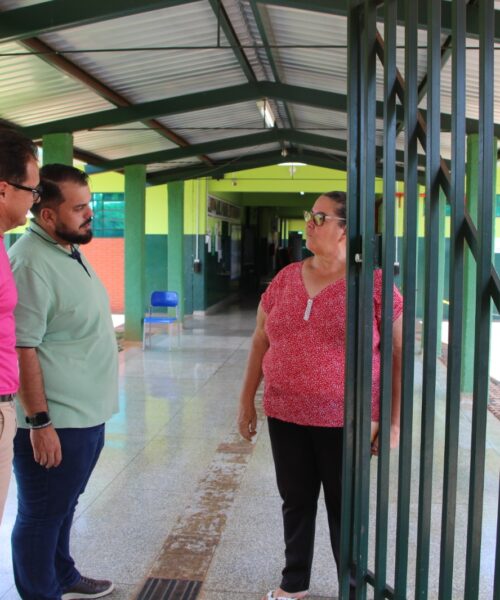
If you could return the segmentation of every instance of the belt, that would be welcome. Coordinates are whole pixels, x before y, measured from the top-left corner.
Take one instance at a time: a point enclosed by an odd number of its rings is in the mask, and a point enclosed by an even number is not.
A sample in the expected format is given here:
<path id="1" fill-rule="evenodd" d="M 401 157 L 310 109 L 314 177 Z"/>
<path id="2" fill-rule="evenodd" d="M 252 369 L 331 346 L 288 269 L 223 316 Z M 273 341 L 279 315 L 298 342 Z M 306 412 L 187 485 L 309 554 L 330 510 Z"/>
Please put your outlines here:
<path id="1" fill-rule="evenodd" d="M 15 397 L 14 394 L 10 393 L 12 394 L 6 394 L 0 395 L 0 403 L 3 402 L 9 402 L 14 401 Z"/>

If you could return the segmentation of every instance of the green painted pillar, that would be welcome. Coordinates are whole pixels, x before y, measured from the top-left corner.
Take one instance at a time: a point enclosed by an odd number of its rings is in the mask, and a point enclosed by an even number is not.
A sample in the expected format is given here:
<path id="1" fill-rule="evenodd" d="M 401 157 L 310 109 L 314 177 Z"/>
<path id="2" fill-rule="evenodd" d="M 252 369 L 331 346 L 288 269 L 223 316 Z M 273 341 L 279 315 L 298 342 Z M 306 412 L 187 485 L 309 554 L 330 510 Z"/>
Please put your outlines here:
<path id="1" fill-rule="evenodd" d="M 133 165 L 125 167 L 125 340 L 137 341 L 142 339 L 143 318 L 147 303 L 145 296 L 145 199 L 146 169 L 144 165 Z"/>
<path id="2" fill-rule="evenodd" d="M 45 134 L 42 139 L 43 159 L 43 165 L 47 164 L 58 163 L 68 165 L 73 165 L 73 137 L 71 133 L 54 133 L 54 134 Z"/>
<path id="3" fill-rule="evenodd" d="M 476 262 L 467 244 L 465 244 L 464 269 L 464 302 L 463 325 L 462 362 L 461 384 L 463 392 L 472 393 L 473 389 L 474 361 L 475 318 L 476 274 Z M 468 211 L 473 221 L 477 226 L 478 198 L 479 154 L 479 134 L 470 134 L 467 139 L 466 200 Z M 494 138 L 494 145 L 491 158 L 496 167 L 498 138 Z M 493 168 L 493 190 L 496 190 L 496 168 Z M 492 202 L 492 219 L 495 220 L 495 202 Z M 492 246 L 492 260 L 494 250 Z"/>
<path id="4" fill-rule="evenodd" d="M 168 184 L 168 255 L 167 259 L 168 271 L 167 275 L 168 279 L 168 290 L 177 292 L 179 296 L 179 313 L 181 321 L 184 319 L 184 304 L 185 300 L 184 281 L 184 250 L 183 246 L 184 232 L 184 181 L 173 182 Z"/>

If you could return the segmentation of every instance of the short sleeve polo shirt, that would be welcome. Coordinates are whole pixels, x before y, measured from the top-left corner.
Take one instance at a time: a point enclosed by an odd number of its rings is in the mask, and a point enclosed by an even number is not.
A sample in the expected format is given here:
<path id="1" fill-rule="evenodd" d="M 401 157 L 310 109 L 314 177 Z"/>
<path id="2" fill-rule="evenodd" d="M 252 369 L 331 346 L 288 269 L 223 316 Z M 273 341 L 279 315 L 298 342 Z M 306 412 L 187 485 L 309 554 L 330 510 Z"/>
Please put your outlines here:
<path id="1" fill-rule="evenodd" d="M 105 422 L 117 409 L 118 387 L 118 352 L 106 290 L 83 255 L 82 260 L 87 270 L 73 258 L 68 250 L 58 244 L 33 221 L 26 233 L 9 250 L 11 265 L 18 291 L 19 298 L 15 313 L 17 346 L 36 348 L 43 374 L 45 393 L 54 427 L 77 428 L 94 426 Z M 24 421 L 22 412 L 19 408 L 18 420 L 22 427 Z"/>

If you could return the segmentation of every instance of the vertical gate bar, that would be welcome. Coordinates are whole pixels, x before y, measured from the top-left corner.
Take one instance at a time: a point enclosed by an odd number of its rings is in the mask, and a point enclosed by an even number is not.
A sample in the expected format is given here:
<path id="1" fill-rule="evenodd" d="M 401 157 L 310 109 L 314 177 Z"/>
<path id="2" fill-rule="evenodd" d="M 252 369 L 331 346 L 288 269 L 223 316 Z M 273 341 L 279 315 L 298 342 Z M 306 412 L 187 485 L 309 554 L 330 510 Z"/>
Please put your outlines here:
<path id="1" fill-rule="evenodd" d="M 359 84 L 359 49 L 358 45 L 359 33 L 359 11 L 355 8 L 350 8 L 348 14 L 348 96 L 347 109 L 348 131 L 348 163 L 347 186 L 348 195 L 347 210 L 347 235 L 348 239 L 346 283 L 347 296 L 346 301 L 346 338 L 345 391 L 343 457 L 342 510 L 340 549 L 340 599 L 347 599 L 349 595 L 350 572 L 353 553 L 353 530 L 352 526 L 353 514 L 352 506 L 353 496 L 354 448 L 355 444 L 354 425 L 354 409 L 357 381 L 356 365 L 357 345 L 357 328 L 359 291 L 355 256 L 359 251 L 359 150 L 359 116 L 360 111 Z"/>
<path id="2" fill-rule="evenodd" d="M 425 226 L 425 281 L 423 347 L 423 369 L 419 493 L 415 590 L 415 597 L 424 600 L 428 597 L 429 557 L 432 501 L 432 483 L 434 444 L 434 432 L 437 362 L 438 316 L 439 243 L 440 223 L 440 188 L 439 184 L 440 168 L 440 66 L 441 3 L 427 0 L 427 71 L 428 81 L 427 104 Z"/>
<path id="3" fill-rule="evenodd" d="M 397 0 L 385 0 L 384 5 L 384 34 L 385 40 L 384 61 L 384 149 L 383 176 L 384 182 L 383 243 L 382 320 L 381 343 L 380 408 L 380 420 L 377 488 L 374 599 L 379 600 L 385 597 L 387 566 L 388 499 L 389 479 L 389 449 L 392 397 L 392 342 L 393 296 L 395 249 L 395 194 L 396 106 L 396 34 Z"/>
<path id="4" fill-rule="evenodd" d="M 417 46 L 418 2 L 405 2 L 405 72 L 406 86 L 404 98 L 405 144 L 405 214 L 403 287 L 404 299 L 403 318 L 401 402 L 401 436 L 399 458 L 399 471 L 395 578 L 395 599 L 406 599 L 408 567 L 409 521 L 411 482 L 413 403 L 416 299 L 416 267 L 418 208 L 417 136 L 418 132 L 417 109 Z"/>
<path id="5" fill-rule="evenodd" d="M 464 598 L 478 597 L 479 583 L 485 456 L 485 446 L 489 377 L 489 354 L 491 321 L 491 297 L 489 287 L 491 267 L 493 232 L 492 216 L 493 188 L 493 121 L 494 85 L 494 29 L 495 13 L 493 0 L 482 0 L 479 7 L 480 27 L 479 96 L 479 164 L 478 217 L 479 252 L 477 267 L 474 374 L 469 500 L 465 588 Z"/>
<path id="6" fill-rule="evenodd" d="M 361 512 L 360 505 L 360 481 L 362 477 L 361 466 L 361 444 L 362 436 L 361 432 L 362 426 L 360 416 L 360 391 L 362 376 L 362 365 L 360 359 L 360 354 L 362 346 L 361 335 L 361 294 L 360 263 L 357 261 L 358 293 L 358 314 L 356 322 L 357 329 L 356 334 L 357 343 L 355 360 L 356 376 L 356 387 L 354 401 L 354 422 L 355 442 L 354 446 L 353 503 L 352 541 L 353 547 L 352 559 L 358 569 L 359 536 L 360 526 L 359 521 Z M 356 42 L 359 46 L 359 60 L 358 83 L 359 105 L 358 142 L 359 143 L 358 188 L 357 208 L 358 212 L 358 236 L 357 247 L 358 257 L 361 256 L 362 250 L 363 232 L 362 198 L 363 190 L 363 143 L 366 123 L 364 117 L 364 104 L 363 100 L 366 89 L 363 73 L 363 63 L 365 38 L 364 31 L 364 0 L 359 3 L 358 17 L 359 21 L 358 37 Z"/>
<path id="7" fill-rule="evenodd" d="M 496 549 L 495 570 L 494 579 L 493 598 L 500 598 L 500 480 L 499 482 L 498 504 L 497 513 L 497 530 Z"/>
<path id="8" fill-rule="evenodd" d="M 356 575 L 357 599 L 362 600 L 366 599 L 366 583 L 365 578 L 367 567 L 370 483 L 370 462 L 371 452 L 370 443 L 372 388 L 373 293 L 374 248 L 375 238 L 375 198 L 376 98 L 376 64 L 375 60 L 376 20 L 376 0 L 364 0 L 362 51 L 362 89 L 361 102 L 362 118 L 360 195 L 361 205 L 361 221 L 362 255 L 360 278 L 360 304 L 358 362 L 358 382 L 359 432 L 357 464 L 358 486 L 356 490 L 358 515 L 356 519 L 358 544 L 356 559 L 357 566 Z"/>
<path id="9" fill-rule="evenodd" d="M 465 96 L 466 64 L 465 60 L 466 32 L 466 0 L 455 0 L 452 5 L 452 102 L 451 191 L 449 199 L 451 207 L 450 228 L 449 307 L 448 361 L 447 372 L 444 462 L 440 562 L 439 600 L 451 600 L 453 591 L 453 573 L 455 534 L 460 405 L 460 377 L 456 375 L 461 373 L 462 321 L 464 273 L 464 240 L 463 225 L 464 221 L 465 141 Z"/>

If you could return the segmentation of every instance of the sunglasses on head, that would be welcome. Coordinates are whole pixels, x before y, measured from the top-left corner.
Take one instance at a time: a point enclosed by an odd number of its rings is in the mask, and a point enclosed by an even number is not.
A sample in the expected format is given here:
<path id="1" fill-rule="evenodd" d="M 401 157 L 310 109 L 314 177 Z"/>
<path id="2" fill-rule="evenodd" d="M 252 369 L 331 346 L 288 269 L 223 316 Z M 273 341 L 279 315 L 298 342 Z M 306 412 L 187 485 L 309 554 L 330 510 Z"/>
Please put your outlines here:
<path id="1" fill-rule="evenodd" d="M 345 219 L 341 218 L 321 212 L 304 211 L 304 219 L 306 223 L 312 220 L 316 226 L 323 226 L 326 220 L 334 220 L 342 222 L 345 222 Z"/>

